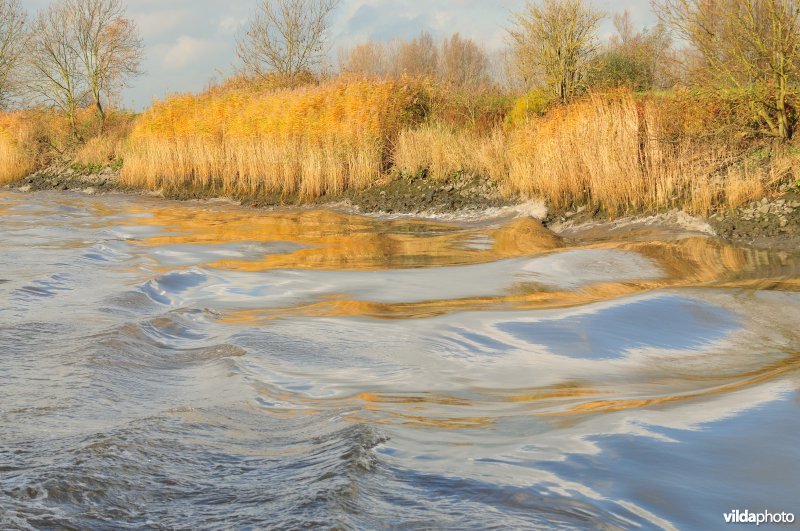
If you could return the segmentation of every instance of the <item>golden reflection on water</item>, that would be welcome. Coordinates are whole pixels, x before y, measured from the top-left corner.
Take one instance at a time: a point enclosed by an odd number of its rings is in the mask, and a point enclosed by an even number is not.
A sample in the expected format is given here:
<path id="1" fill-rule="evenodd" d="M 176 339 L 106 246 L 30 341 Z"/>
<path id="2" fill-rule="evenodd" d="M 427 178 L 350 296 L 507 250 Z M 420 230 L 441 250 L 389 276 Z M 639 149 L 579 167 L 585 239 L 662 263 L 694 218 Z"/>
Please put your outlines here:
<path id="1" fill-rule="evenodd" d="M 625 242 L 599 233 L 577 245 L 564 241 L 531 218 L 516 219 L 497 226 L 466 226 L 450 223 L 414 220 L 383 220 L 329 211 L 256 211 L 230 206 L 149 204 L 126 201 L 121 207 L 95 200 L 89 204 L 98 224 L 111 215 L 129 219 L 126 223 L 153 228 L 158 234 L 131 241 L 142 248 L 187 245 L 214 245 L 259 242 L 283 242 L 300 246 L 282 254 L 267 253 L 246 258 L 226 259 L 197 265 L 229 271 L 262 272 L 279 269 L 368 271 L 484 264 L 504 259 L 541 256 L 568 250 L 612 250 L 632 252 L 650 259 L 662 273 L 661 278 L 589 283 L 578 288 L 547 289 L 532 283 L 521 283 L 499 295 L 393 303 L 349 299 L 341 294 L 294 307 L 249 309 L 227 312 L 220 320 L 227 323 L 254 325 L 295 317 L 368 317 L 378 319 L 419 319 L 463 311 L 555 309 L 577 307 L 670 288 L 735 288 L 800 292 L 796 255 L 739 248 L 705 237 L 661 240 L 644 230 L 626 235 Z M 512 414 L 565 417 L 661 406 L 736 391 L 774 380 L 800 369 L 800 354 L 796 354 L 744 373 L 708 374 L 682 378 L 682 385 L 669 387 L 671 392 L 640 398 L 620 398 L 616 392 L 583 383 L 512 391 L 475 389 L 476 399 L 433 393 L 398 393 L 361 392 L 345 400 L 366 415 L 372 412 L 383 416 L 370 422 L 397 422 L 422 427 L 457 429 L 491 426 L 498 418 L 475 412 L 498 403 L 514 404 L 521 409 Z M 287 393 L 262 392 L 279 402 L 302 403 L 313 412 L 327 406 Z M 0 209 L 10 210 L 19 203 L 7 200 Z M 74 206 L 86 208 L 85 199 Z"/>
<path id="2" fill-rule="evenodd" d="M 3 197 L 3 199 L 0 203 L 0 215 L 4 216 L 10 214 L 16 208 L 23 204 L 18 200 L 11 199 L 7 197 Z"/>
<path id="3" fill-rule="evenodd" d="M 379 422 L 390 423 L 395 422 L 422 427 L 433 427 L 447 429 L 479 428 L 494 425 L 499 418 L 491 416 L 459 416 L 453 415 L 442 417 L 442 406 L 449 408 L 454 412 L 460 409 L 474 411 L 501 403 L 534 404 L 541 408 L 552 407 L 567 400 L 572 400 L 600 395 L 608 392 L 575 386 L 563 385 L 557 387 L 523 390 L 511 394 L 491 389 L 474 389 L 481 399 L 470 399 L 445 395 L 440 393 L 430 393 L 407 395 L 369 392 L 359 394 L 355 398 L 363 402 L 362 407 L 368 411 L 385 413 L 388 417 Z"/>
<path id="4" fill-rule="evenodd" d="M 727 269 L 719 263 L 709 269 L 696 269 L 689 262 L 683 267 L 664 268 L 672 275 L 662 279 L 619 282 L 602 282 L 584 286 L 577 290 L 540 290 L 534 285 L 528 285 L 532 291 L 528 293 L 455 299 L 447 299 L 416 302 L 388 303 L 358 300 L 332 299 L 294 307 L 250 309 L 229 312 L 222 318 L 224 322 L 243 324 L 265 324 L 276 319 L 307 317 L 367 317 L 377 319 L 421 319 L 439 316 L 454 312 L 500 310 L 541 310 L 570 308 L 603 302 L 663 289 L 684 288 L 736 288 L 784 291 L 800 291 L 800 280 L 792 278 L 754 279 L 736 279 L 738 271 L 734 269 Z M 671 257 L 669 252 L 661 257 Z M 665 264 L 675 263 L 668 259 Z M 651 257 L 656 258 L 660 252 Z"/>
<path id="5" fill-rule="evenodd" d="M 703 398 L 715 395 L 726 394 L 762 384 L 782 377 L 800 370 L 800 351 L 785 359 L 777 361 L 755 371 L 725 377 L 733 381 L 726 384 L 715 387 L 694 392 L 643 399 L 623 399 L 601 400 L 587 402 L 576 405 L 566 411 L 557 413 L 561 415 L 571 415 L 592 413 L 622 411 L 632 409 L 640 409 Z"/>
<path id="6" fill-rule="evenodd" d="M 496 419 L 489 417 L 463 417 L 441 418 L 434 418 L 422 415 L 411 415 L 393 411 L 389 413 L 395 417 L 395 421 L 399 420 L 402 424 L 419 427 L 450 429 L 470 429 L 487 427 L 496 424 Z"/>
<path id="7" fill-rule="evenodd" d="M 599 398 L 604 395 L 616 395 L 617 391 L 588 388 L 581 386 L 560 386 L 512 392 L 488 389 L 473 390 L 481 397 L 471 400 L 434 393 L 406 395 L 371 393 L 361 393 L 354 398 L 365 402 L 362 406 L 365 411 L 378 412 L 386 416 L 381 422 L 389 423 L 396 422 L 423 427 L 435 427 L 447 429 L 459 429 L 483 427 L 497 424 L 498 416 L 473 416 L 475 411 L 496 410 L 498 403 L 511 403 L 525 406 L 524 409 L 505 411 L 504 416 L 533 416 L 545 418 L 567 418 L 582 415 L 589 415 L 666 406 L 736 392 L 770 382 L 800 371 L 800 352 L 795 352 L 786 358 L 773 362 L 753 371 L 724 375 L 704 374 L 681 384 L 695 384 L 694 388 L 680 389 L 676 385 L 669 394 L 637 399 Z M 451 410 L 451 415 L 443 416 L 443 405 Z M 459 416 L 454 413 L 462 409 L 467 415 Z M 714 384 L 714 380 L 725 380 L 720 384 Z"/>
<path id="8" fill-rule="evenodd" d="M 154 208 L 132 213 L 150 213 L 136 222 L 141 225 L 165 228 L 166 234 L 142 239 L 137 243 L 148 247 L 195 244 L 210 245 L 253 242 L 281 242 L 298 244 L 304 247 L 288 254 L 269 254 L 253 259 L 229 259 L 203 264 L 210 267 L 226 270 L 255 272 L 276 269 L 350 270 L 372 270 L 476 264 L 537 253 L 561 247 L 561 239 L 533 219 L 520 219 L 510 222 L 498 229 L 467 230 L 454 224 L 417 220 L 383 220 L 329 211 L 257 212 L 241 209 L 233 209 L 219 212 L 205 208 L 192 210 L 182 209 Z M 475 244 L 476 240 L 491 242 L 487 249 Z"/>
<path id="9" fill-rule="evenodd" d="M 497 227 L 466 227 L 455 224 L 420 220 L 383 220 L 331 211 L 295 211 L 263 212 L 230 207 L 220 211 L 206 205 L 189 209 L 157 206 L 130 210 L 128 214 L 139 214 L 137 224 L 163 228 L 162 234 L 137 240 L 138 245 L 149 247 L 195 244 L 214 245 L 242 242 L 281 242 L 299 244 L 301 248 L 285 253 L 214 261 L 202 265 L 228 271 L 261 272 L 278 269 L 360 271 L 472 265 L 512 258 L 537 256 L 566 249 L 592 249 L 630 251 L 651 259 L 664 273 L 661 279 L 593 283 L 576 290 L 546 290 L 534 284 L 520 284 L 511 292 L 495 296 L 399 303 L 385 303 L 334 296 L 296 307 L 236 311 L 226 314 L 225 321 L 233 323 L 265 323 L 278 318 L 359 316 L 383 319 L 425 318 L 454 312 L 499 309 L 523 310 L 569 308 L 669 288 L 698 287 L 738 287 L 798 291 L 797 271 L 786 277 L 786 265 L 775 262 L 797 260 L 793 256 L 739 248 L 705 237 L 694 237 L 671 241 L 647 240 L 647 231 L 641 230 L 634 235 L 641 241 L 616 241 L 596 235 L 596 242 L 573 247 L 531 218 L 516 219 Z M 764 278 L 764 271 L 775 270 L 776 277 Z"/>

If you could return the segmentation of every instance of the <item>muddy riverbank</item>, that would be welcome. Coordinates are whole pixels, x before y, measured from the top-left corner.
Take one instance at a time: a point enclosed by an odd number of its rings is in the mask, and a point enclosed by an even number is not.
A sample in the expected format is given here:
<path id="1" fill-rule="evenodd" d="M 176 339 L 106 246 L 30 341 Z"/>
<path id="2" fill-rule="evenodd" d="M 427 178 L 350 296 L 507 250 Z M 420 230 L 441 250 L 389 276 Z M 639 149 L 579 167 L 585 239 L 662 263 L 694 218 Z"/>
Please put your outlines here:
<path id="1" fill-rule="evenodd" d="M 423 217 L 442 215 L 473 214 L 505 207 L 513 207 L 524 202 L 523 198 L 505 195 L 496 183 L 474 175 L 457 174 L 443 180 L 434 180 L 421 175 L 406 175 L 394 174 L 383 178 L 370 188 L 363 190 L 348 190 L 341 194 L 307 201 L 295 194 L 263 194 L 257 197 L 234 198 L 240 204 L 257 208 L 281 206 L 299 206 L 326 207 L 360 213 L 408 214 Z M 703 220 L 714 234 L 723 240 L 742 245 L 764 248 L 800 248 L 800 187 L 787 183 L 775 194 L 747 204 L 737 209 L 720 211 Z M 143 193 L 123 186 L 119 182 L 119 172 L 112 168 L 83 168 L 65 164 L 38 171 L 21 180 L 5 187 L 27 192 L 46 190 L 60 190 L 95 194 L 112 192 Z M 568 209 L 552 210 L 534 214 L 548 227 L 556 232 L 593 230 L 600 226 L 622 226 L 633 220 L 643 220 L 647 223 L 690 224 L 677 210 L 656 215 L 640 215 L 619 219 L 610 217 L 598 207 L 584 205 Z M 207 199 L 220 194 L 204 190 L 193 192 L 165 190 L 151 194 L 170 199 L 187 200 Z"/>

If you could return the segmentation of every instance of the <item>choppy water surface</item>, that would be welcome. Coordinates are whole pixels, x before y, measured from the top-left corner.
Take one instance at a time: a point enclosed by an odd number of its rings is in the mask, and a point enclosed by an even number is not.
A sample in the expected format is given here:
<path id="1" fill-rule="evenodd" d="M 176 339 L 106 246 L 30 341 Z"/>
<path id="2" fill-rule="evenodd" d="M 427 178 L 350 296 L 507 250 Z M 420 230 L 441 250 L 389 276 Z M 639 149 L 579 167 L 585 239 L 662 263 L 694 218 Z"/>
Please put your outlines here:
<path id="1" fill-rule="evenodd" d="M 643 229 L 561 241 L 528 219 L 498 219 L 473 223 L 386 220 L 315 211 L 255 211 L 224 204 L 171 203 L 148 198 L 2 192 L 0 204 L 0 528 L 434 527 L 463 528 L 717 528 L 730 509 L 800 512 L 800 293 L 800 258 L 796 254 L 738 249 L 701 236 Z"/>

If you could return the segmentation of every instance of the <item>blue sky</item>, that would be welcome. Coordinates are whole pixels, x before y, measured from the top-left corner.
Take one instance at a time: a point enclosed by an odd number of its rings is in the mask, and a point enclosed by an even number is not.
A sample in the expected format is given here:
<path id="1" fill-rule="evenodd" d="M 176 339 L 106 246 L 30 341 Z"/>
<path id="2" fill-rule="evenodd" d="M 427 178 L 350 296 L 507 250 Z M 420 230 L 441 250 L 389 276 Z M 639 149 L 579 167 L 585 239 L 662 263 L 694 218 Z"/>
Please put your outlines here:
<path id="1" fill-rule="evenodd" d="M 235 36 L 257 5 L 259 0 L 127 0 L 128 13 L 138 24 L 146 45 L 145 75 L 135 80 L 132 87 L 126 90 L 124 101 L 126 105 L 137 109 L 148 105 L 152 100 L 168 93 L 201 90 L 211 78 L 224 76 L 233 66 Z M 331 56 L 336 57 L 336 48 L 364 41 L 369 38 L 378 39 L 414 36 L 424 29 L 439 37 L 457 32 L 483 43 L 490 51 L 503 46 L 510 13 L 520 10 L 525 4 L 525 0 L 342 0 L 332 20 L 330 39 L 333 48 Z M 629 8 L 637 25 L 653 26 L 654 19 L 647 0 L 595 0 L 592 5 L 610 14 Z M 30 13 L 48 5 L 48 0 L 21 0 Z M 602 32 L 611 32 L 611 23 L 606 21 Z"/>

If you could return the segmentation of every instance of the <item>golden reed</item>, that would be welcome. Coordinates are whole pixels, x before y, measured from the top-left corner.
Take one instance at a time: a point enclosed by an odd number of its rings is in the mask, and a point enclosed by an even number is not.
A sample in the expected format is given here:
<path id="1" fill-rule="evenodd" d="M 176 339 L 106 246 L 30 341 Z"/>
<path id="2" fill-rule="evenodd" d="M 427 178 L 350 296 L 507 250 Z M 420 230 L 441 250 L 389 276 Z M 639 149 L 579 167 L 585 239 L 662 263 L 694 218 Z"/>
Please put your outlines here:
<path id="1" fill-rule="evenodd" d="M 248 83 L 232 83 L 195 95 L 177 95 L 157 103 L 135 120 L 123 112 L 108 122 L 102 133 L 92 130 L 92 109 L 80 111 L 84 142 L 75 142 L 65 118 L 53 111 L 39 110 L 0 113 L 0 183 L 12 182 L 71 149 L 78 164 L 106 164 L 125 158 L 121 177 L 123 185 L 197 195 L 257 196 L 261 194 L 295 194 L 305 199 L 371 186 L 391 168 L 409 174 L 424 171 L 432 179 L 442 180 L 462 171 L 496 180 L 509 195 L 546 198 L 553 207 L 566 208 L 586 204 L 601 207 L 611 215 L 679 208 L 698 214 L 741 205 L 768 192 L 769 186 L 790 172 L 798 173 L 798 157 L 749 158 L 724 112 L 705 101 L 677 93 L 640 97 L 624 92 L 597 95 L 486 131 L 458 127 L 429 115 L 424 120 L 427 85 L 422 81 L 339 78 L 321 84 L 282 89 L 260 89 Z M 729 131 L 708 136 L 708 123 L 716 120 Z"/>
<path id="2" fill-rule="evenodd" d="M 208 190 L 227 195 L 255 195 L 262 193 L 298 194 L 306 199 L 338 193 L 346 189 L 367 187 L 384 172 L 389 161 L 389 148 L 400 129 L 412 120 L 418 96 L 413 84 L 402 81 L 339 80 L 320 85 L 273 91 L 258 91 L 247 89 L 211 90 L 203 94 L 174 96 L 156 104 L 138 120 L 129 139 L 122 176 L 123 184 L 153 189 Z"/>
<path id="3" fill-rule="evenodd" d="M 425 170 L 431 178 L 442 179 L 456 172 L 470 172 L 493 178 L 510 193 L 531 197 L 546 197 L 553 206 L 562 208 L 588 203 L 602 207 L 612 214 L 682 208 L 694 213 L 705 214 L 720 206 L 735 207 L 763 194 L 775 170 L 774 166 L 764 168 L 737 160 L 742 153 L 729 145 L 700 138 L 691 131 L 675 131 L 674 116 L 666 115 L 660 102 L 649 100 L 637 101 L 633 95 L 623 93 L 595 96 L 568 106 L 557 107 L 542 117 L 533 117 L 521 124 L 496 130 L 487 136 L 437 125 L 428 125 L 400 132 L 393 160 L 398 169 L 409 174 Z"/>
<path id="4" fill-rule="evenodd" d="M 23 177 L 33 170 L 35 165 L 34 158 L 28 150 L 32 148 L 33 141 L 30 123 L 26 120 L 23 112 L 16 112 L 0 113 L 0 184 L 10 183 Z"/>

